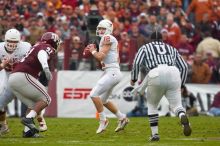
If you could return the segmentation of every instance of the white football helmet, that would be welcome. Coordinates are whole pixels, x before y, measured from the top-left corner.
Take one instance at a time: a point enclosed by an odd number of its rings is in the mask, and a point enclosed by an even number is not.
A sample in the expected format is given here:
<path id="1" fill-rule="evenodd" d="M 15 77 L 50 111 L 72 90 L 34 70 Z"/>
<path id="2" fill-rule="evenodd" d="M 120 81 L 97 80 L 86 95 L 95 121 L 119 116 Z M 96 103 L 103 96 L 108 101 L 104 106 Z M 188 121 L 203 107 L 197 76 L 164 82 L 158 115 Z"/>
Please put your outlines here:
<path id="1" fill-rule="evenodd" d="M 96 36 L 102 37 L 103 35 L 112 34 L 113 32 L 113 25 L 111 21 L 106 19 L 105 20 L 101 20 L 98 25 L 97 28 L 96 32 Z M 106 29 L 105 32 L 100 31 L 99 27 L 100 28 L 105 28 Z"/>
<path id="2" fill-rule="evenodd" d="M 12 52 L 13 52 L 17 49 L 18 43 L 19 43 L 21 39 L 21 35 L 19 31 L 16 29 L 10 29 L 6 32 L 5 37 L 5 46 L 7 50 L 7 51 Z"/>

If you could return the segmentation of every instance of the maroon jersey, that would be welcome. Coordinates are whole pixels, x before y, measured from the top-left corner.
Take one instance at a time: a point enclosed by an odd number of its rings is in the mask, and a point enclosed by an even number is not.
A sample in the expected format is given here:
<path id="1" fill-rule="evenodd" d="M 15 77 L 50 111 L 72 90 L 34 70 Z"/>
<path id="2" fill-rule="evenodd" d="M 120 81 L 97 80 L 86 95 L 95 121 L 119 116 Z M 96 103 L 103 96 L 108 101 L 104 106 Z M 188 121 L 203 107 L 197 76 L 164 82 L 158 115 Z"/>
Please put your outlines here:
<path id="1" fill-rule="evenodd" d="M 38 52 L 41 50 L 45 50 L 47 53 L 49 57 L 48 63 L 54 56 L 55 58 L 55 49 L 49 45 L 44 43 L 39 42 L 31 48 L 31 49 L 21 61 L 17 64 L 12 72 L 13 73 L 18 72 L 22 72 L 27 73 L 31 75 L 36 78 L 38 78 L 40 72 L 43 70 L 41 64 L 38 59 Z"/>

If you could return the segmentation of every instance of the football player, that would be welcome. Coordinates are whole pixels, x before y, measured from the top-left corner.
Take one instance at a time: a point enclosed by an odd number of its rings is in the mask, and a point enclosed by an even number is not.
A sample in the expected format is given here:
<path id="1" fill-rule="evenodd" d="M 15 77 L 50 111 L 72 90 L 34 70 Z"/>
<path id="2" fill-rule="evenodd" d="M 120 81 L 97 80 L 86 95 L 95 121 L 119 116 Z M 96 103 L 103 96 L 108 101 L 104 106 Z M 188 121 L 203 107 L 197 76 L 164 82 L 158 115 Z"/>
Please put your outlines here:
<path id="1" fill-rule="evenodd" d="M 61 42 L 57 34 L 50 32 L 45 32 L 42 36 L 39 42 L 36 43 L 26 55 L 15 67 L 9 77 L 9 85 L 12 91 L 16 96 L 23 103 L 28 107 L 27 111 L 27 115 L 21 119 L 22 124 L 28 127 L 23 132 L 23 137 L 39 137 L 39 131 L 36 127 L 34 123 L 34 118 L 39 115 L 42 110 L 50 104 L 51 98 L 47 92 L 47 90 L 38 80 L 39 74 L 42 70 L 45 73 L 47 80 L 52 80 L 52 75 L 49 68 L 48 63 L 51 60 L 55 57 L 57 49 L 58 49 Z"/>
<path id="2" fill-rule="evenodd" d="M 0 69 L 0 77 L 1 81 L 0 90 L 0 135 L 2 135 L 8 133 L 9 131 L 8 125 L 6 119 L 6 112 L 3 108 L 9 104 L 15 97 L 8 85 L 8 77 L 17 62 L 21 60 L 30 49 L 31 48 L 31 44 L 30 43 L 21 41 L 21 36 L 19 31 L 15 29 L 10 29 L 6 32 L 5 37 L 5 42 L 0 43 L 0 58 L 1 62 Z M 43 116 L 40 114 L 37 119 L 38 119 L 39 125 L 39 130 L 43 132 L 47 130 L 47 126 Z"/>
<path id="3" fill-rule="evenodd" d="M 113 31 L 113 26 L 112 22 L 106 19 L 100 21 L 97 27 L 96 34 L 97 36 L 101 37 L 101 39 L 99 45 L 99 51 L 97 51 L 97 49 L 94 44 L 89 44 L 87 47 L 92 55 L 94 56 L 94 58 L 101 62 L 102 66 L 102 68 L 104 71 L 103 75 L 98 81 L 94 88 L 92 90 L 90 94 L 90 96 L 95 106 L 97 111 L 99 114 L 99 126 L 96 132 L 97 134 L 101 133 L 105 130 L 108 125 L 109 122 L 104 112 L 104 106 L 114 114 L 115 114 L 119 121 L 118 120 L 118 125 L 115 130 L 115 132 L 118 132 L 124 129 L 127 124 L 128 124 L 129 120 L 126 116 L 125 114 L 121 113 L 119 109 L 113 103 L 113 102 L 108 100 L 108 99 L 111 94 L 114 87 L 120 82 L 122 78 L 122 74 L 120 70 L 119 61 L 119 57 L 118 42 L 115 37 L 111 35 Z"/>
<path id="4" fill-rule="evenodd" d="M 15 29 L 10 29 L 6 32 L 5 37 L 5 42 L 1 42 L 0 45 L 0 58 L 1 62 L 0 67 L 0 78 L 1 82 L 0 89 L 0 135 L 9 132 L 9 130 L 6 119 L 6 112 L 4 109 L 4 107 L 8 105 L 8 103 L 12 101 L 13 100 L 15 96 L 14 95 L 11 91 L 8 85 L 8 77 L 13 68 L 15 64 L 16 63 L 28 52 L 31 47 L 31 45 L 30 43 L 21 41 L 21 36 L 19 31 Z"/>

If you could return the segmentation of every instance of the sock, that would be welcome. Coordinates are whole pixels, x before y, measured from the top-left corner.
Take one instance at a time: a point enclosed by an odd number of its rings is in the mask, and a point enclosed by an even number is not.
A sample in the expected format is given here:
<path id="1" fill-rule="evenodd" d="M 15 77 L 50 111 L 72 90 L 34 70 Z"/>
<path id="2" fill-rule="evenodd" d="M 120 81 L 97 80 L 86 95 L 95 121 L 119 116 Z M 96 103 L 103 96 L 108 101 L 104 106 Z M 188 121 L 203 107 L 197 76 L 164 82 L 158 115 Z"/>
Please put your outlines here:
<path id="1" fill-rule="evenodd" d="M 149 121 L 151 129 L 152 135 L 158 134 L 158 121 L 159 119 L 158 114 L 152 114 L 154 115 L 149 115 Z"/>
<path id="2" fill-rule="evenodd" d="M 180 118 L 181 118 L 181 116 L 185 115 L 185 109 L 183 107 L 179 107 L 174 110 L 174 111 L 176 115 Z"/>
<path id="3" fill-rule="evenodd" d="M 31 110 L 26 116 L 26 118 L 35 118 L 37 114 L 34 110 Z"/>
<path id="4" fill-rule="evenodd" d="M 40 113 L 41 114 L 39 114 L 42 118 L 45 112 L 45 107 Z"/>
<path id="5" fill-rule="evenodd" d="M 105 111 L 99 113 L 99 118 L 101 121 L 105 121 L 106 120 L 106 116 L 104 112 Z"/>
<path id="6" fill-rule="evenodd" d="M 179 118 L 180 118 L 184 115 L 186 114 L 183 112 L 182 112 L 178 114 Z"/>
<path id="7" fill-rule="evenodd" d="M 24 128 L 24 132 L 26 132 L 30 130 L 26 125 Z"/>
<path id="8" fill-rule="evenodd" d="M 115 114 L 118 119 L 121 120 L 126 117 L 126 115 L 122 113 L 118 110 L 116 114 Z"/>
<path id="9" fill-rule="evenodd" d="M 158 126 L 153 126 L 151 127 L 152 135 L 158 134 Z"/>

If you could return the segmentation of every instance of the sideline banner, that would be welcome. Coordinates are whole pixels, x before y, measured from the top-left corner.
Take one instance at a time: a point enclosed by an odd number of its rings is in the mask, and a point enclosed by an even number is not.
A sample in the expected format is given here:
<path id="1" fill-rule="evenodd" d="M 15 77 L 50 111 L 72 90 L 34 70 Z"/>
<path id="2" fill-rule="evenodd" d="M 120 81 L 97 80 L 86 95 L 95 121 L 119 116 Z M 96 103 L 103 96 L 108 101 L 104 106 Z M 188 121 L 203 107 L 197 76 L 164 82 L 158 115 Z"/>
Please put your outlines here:
<path id="1" fill-rule="evenodd" d="M 100 77 L 102 76 L 103 72 L 104 71 L 60 71 L 58 72 L 57 81 L 57 105 L 58 117 L 95 117 L 96 113 L 95 107 L 92 101 L 89 96 L 88 96 L 91 90 L 95 85 Z M 129 85 L 130 81 L 130 73 L 128 72 L 123 72 L 123 78 L 121 82 L 115 87 L 112 93 L 113 93 L 109 99 L 113 101 L 119 108 L 123 113 L 126 113 L 132 110 L 136 103 L 136 101 L 134 101 L 126 102 L 124 98 L 123 100 L 121 93 L 122 94 L 123 89 Z M 109 117 L 113 117 L 112 116 L 108 110 L 105 110 Z"/>
<path id="2" fill-rule="evenodd" d="M 95 117 L 96 113 L 95 107 L 92 101 L 88 95 L 93 87 L 94 87 L 98 80 L 101 76 L 103 72 L 101 71 L 59 71 L 57 77 L 57 117 Z M 128 113 L 134 108 L 138 101 L 132 100 L 124 99 L 122 95 L 125 94 L 123 91 L 126 87 L 130 86 L 130 72 L 123 72 L 123 78 L 121 82 L 115 87 L 110 98 L 109 99 L 113 101 L 119 108 L 123 113 Z M 201 98 L 201 103 L 198 103 L 198 107 L 200 111 L 207 111 L 208 107 L 212 101 L 215 94 L 220 90 L 219 85 L 214 85 L 206 84 L 208 85 L 194 84 L 187 84 L 187 89 L 191 92 L 197 97 Z M 160 105 L 160 115 L 165 115 L 169 111 L 169 107 L 166 98 L 162 99 Z M 108 115 L 108 117 L 114 117 L 109 111 L 105 109 L 105 111 Z"/>
<path id="3" fill-rule="evenodd" d="M 209 107 L 213 101 L 215 94 L 220 91 L 220 86 L 217 84 L 186 84 L 186 86 L 188 90 L 189 91 L 193 93 L 197 98 L 198 110 L 202 112 L 207 111 Z"/>

